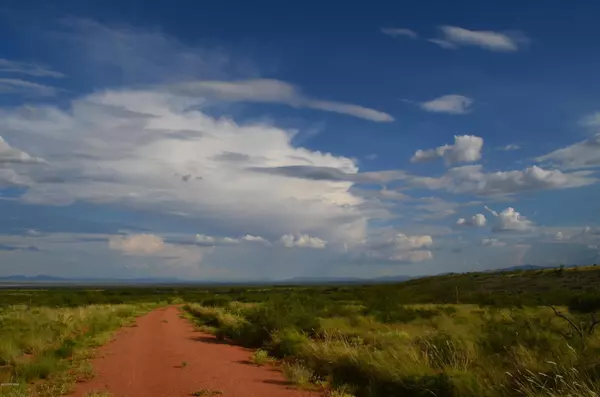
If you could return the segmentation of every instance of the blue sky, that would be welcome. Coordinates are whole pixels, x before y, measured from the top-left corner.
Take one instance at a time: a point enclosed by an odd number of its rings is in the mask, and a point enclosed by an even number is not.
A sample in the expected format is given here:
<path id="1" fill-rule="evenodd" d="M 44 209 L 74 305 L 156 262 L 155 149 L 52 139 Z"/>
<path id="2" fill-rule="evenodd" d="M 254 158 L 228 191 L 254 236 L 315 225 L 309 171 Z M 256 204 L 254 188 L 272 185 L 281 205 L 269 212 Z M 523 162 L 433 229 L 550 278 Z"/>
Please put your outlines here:
<path id="1" fill-rule="evenodd" d="M 480 270 L 524 264 L 589 263 L 600 259 L 599 173 L 600 161 L 600 54 L 595 48 L 600 29 L 596 21 L 600 6 L 591 2 L 552 2 L 524 7 L 522 2 L 380 2 L 361 4 L 303 2 L 291 5 L 278 2 L 161 2 L 64 1 L 57 2 L 4 2 L 0 19 L 0 56 L 0 274 L 44 274 L 80 277 L 132 277 L 173 276 L 192 279 L 286 278 L 296 276 L 375 276 Z"/>

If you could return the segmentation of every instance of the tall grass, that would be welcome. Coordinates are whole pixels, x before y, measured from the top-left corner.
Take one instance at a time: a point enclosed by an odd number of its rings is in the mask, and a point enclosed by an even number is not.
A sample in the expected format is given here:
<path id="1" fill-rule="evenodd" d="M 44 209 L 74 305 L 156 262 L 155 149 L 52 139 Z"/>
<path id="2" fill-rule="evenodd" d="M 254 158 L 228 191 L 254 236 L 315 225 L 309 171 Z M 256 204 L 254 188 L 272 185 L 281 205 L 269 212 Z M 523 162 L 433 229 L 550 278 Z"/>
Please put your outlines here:
<path id="1" fill-rule="evenodd" d="M 221 336 L 245 345 L 266 349 L 273 356 L 283 358 L 287 372 L 294 368 L 306 368 L 314 379 L 327 379 L 332 387 L 351 386 L 354 395 L 361 397 L 400 395 L 408 397 L 435 396 L 439 397 L 586 396 L 596 396 L 600 387 L 600 341 L 593 336 L 585 349 L 569 331 L 567 324 L 546 307 L 508 308 L 483 308 L 473 305 L 401 305 L 383 304 L 370 312 L 368 304 L 358 311 L 356 302 L 351 303 L 353 310 L 342 309 L 338 314 L 339 301 L 327 308 L 327 303 L 305 305 L 303 300 L 288 299 L 284 302 L 263 301 L 260 305 L 240 309 L 234 301 L 223 306 L 206 308 L 196 305 L 188 306 L 189 310 L 199 322 L 212 324 Z"/>
<path id="2" fill-rule="evenodd" d="M 87 359 L 87 349 L 98 346 L 106 342 L 112 331 L 128 323 L 137 315 L 147 310 L 151 306 L 145 305 L 92 305 L 74 308 L 31 307 L 19 305 L 14 305 L 0 309 L 0 383 L 26 384 L 42 380 L 47 382 L 36 382 L 38 395 L 61 395 L 68 391 L 70 383 L 93 376 L 93 371 Z M 10 395 L 16 393 L 15 386 L 0 387 L 0 396 Z"/>

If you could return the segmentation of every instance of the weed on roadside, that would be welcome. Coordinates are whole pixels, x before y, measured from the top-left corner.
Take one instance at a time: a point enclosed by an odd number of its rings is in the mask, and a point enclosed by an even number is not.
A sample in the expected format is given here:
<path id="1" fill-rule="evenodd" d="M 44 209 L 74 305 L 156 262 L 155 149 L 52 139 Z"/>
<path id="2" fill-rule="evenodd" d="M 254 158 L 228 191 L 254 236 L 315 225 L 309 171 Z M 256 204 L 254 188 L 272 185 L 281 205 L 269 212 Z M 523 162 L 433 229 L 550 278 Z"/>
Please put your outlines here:
<path id="1" fill-rule="evenodd" d="M 254 353 L 251 358 L 251 361 L 255 364 L 259 366 L 260 366 L 264 365 L 268 363 L 273 363 L 274 359 L 270 357 L 267 351 L 263 349 L 259 349 L 254 352 Z"/>
<path id="2" fill-rule="evenodd" d="M 298 386 L 302 387 L 306 387 L 310 385 L 314 378 L 314 374 L 312 370 L 301 363 L 293 361 L 295 362 L 287 362 L 282 365 L 282 371 L 284 375 L 289 381 Z"/>

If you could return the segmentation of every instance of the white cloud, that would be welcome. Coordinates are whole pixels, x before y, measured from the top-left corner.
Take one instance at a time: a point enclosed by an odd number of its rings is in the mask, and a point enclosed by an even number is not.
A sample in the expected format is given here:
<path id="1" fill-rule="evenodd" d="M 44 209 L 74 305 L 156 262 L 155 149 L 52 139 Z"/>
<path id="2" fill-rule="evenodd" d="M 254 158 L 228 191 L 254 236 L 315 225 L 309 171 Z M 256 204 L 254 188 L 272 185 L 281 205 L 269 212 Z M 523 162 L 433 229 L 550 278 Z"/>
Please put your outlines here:
<path id="1" fill-rule="evenodd" d="M 459 218 L 456 223 L 457 225 L 461 226 L 465 226 L 482 227 L 486 225 L 486 217 L 482 214 L 478 213 L 480 214 L 475 214 L 475 215 L 468 219 L 463 218 Z"/>
<path id="2" fill-rule="evenodd" d="M 585 140 L 563 148 L 554 151 L 545 155 L 536 158 L 536 161 L 545 162 L 556 164 L 565 169 L 576 169 L 591 168 L 600 166 L 600 133 L 598 133 L 593 136 Z"/>
<path id="3" fill-rule="evenodd" d="M 298 108 L 309 108 L 348 115 L 376 122 L 390 122 L 395 119 L 386 113 L 357 105 L 339 102 L 315 99 L 305 96 L 297 87 L 282 81 L 271 79 L 251 79 L 253 80 L 229 81 L 191 81 L 168 86 L 167 89 L 171 92 L 188 96 L 198 96 L 232 102 L 253 102 L 286 104 Z"/>
<path id="4" fill-rule="evenodd" d="M 418 34 L 412 30 L 404 28 L 382 28 L 381 31 L 382 33 L 395 38 L 400 37 L 407 37 L 413 39 L 414 39 L 418 38 Z"/>
<path id="5" fill-rule="evenodd" d="M 40 158 L 34 157 L 18 149 L 13 147 L 0 136 L 0 165 L 9 164 L 31 164 L 44 163 L 44 160 Z"/>
<path id="6" fill-rule="evenodd" d="M 464 28 L 453 26 L 440 26 L 440 30 L 442 34 L 441 38 L 428 40 L 446 49 L 464 46 L 476 46 L 490 51 L 507 52 L 513 52 L 518 50 L 520 45 L 527 40 L 522 34 L 490 31 L 483 31 L 469 30 Z"/>
<path id="7" fill-rule="evenodd" d="M 508 145 L 501 147 L 498 148 L 498 150 L 505 151 L 512 151 L 521 149 L 521 146 L 517 144 L 508 144 Z"/>
<path id="8" fill-rule="evenodd" d="M 242 238 L 242 240 L 250 242 L 254 242 L 259 243 L 266 245 L 270 245 L 271 243 L 267 240 L 261 236 L 245 235 Z"/>
<path id="9" fill-rule="evenodd" d="M 109 248 L 113 250 L 117 250 L 130 255 L 152 255 L 161 252 L 165 247 L 163 239 L 158 236 L 151 234 L 137 234 L 139 235 L 119 236 L 114 236 L 109 239 Z"/>
<path id="10" fill-rule="evenodd" d="M 506 243 L 495 238 L 483 238 L 481 241 L 481 245 L 484 246 L 498 247 L 502 247 L 506 246 Z"/>
<path id="11" fill-rule="evenodd" d="M 474 162 L 481 159 L 481 151 L 484 143 L 483 138 L 475 136 L 465 135 L 461 136 L 454 136 L 454 145 L 445 145 L 432 149 L 424 150 L 418 149 L 411 159 L 411 162 L 420 162 L 429 161 L 438 158 L 443 158 L 448 165 L 464 162 Z"/>
<path id="12" fill-rule="evenodd" d="M 556 232 L 556 233 L 554 237 L 555 240 L 564 240 L 565 238 L 564 234 L 560 231 Z"/>
<path id="13" fill-rule="evenodd" d="M 433 253 L 428 250 L 416 250 L 412 251 L 405 251 L 395 252 L 390 258 L 390 260 L 400 262 L 405 262 L 414 263 L 421 262 L 433 259 Z"/>
<path id="14" fill-rule="evenodd" d="M 509 207 L 505 209 L 499 213 L 493 210 L 486 206 L 485 208 L 494 216 L 496 221 L 492 228 L 493 231 L 527 231 L 533 229 L 533 222 L 529 220 L 523 216 L 513 208 Z"/>
<path id="15" fill-rule="evenodd" d="M 0 58 L 0 72 L 7 73 L 14 73 L 28 75 L 36 77 L 42 77 L 63 78 L 64 74 L 60 73 L 42 65 L 34 63 L 23 62 L 13 61 L 5 59 Z"/>
<path id="16" fill-rule="evenodd" d="M 457 45 L 451 42 L 441 39 L 429 39 L 426 41 L 428 41 L 437 45 L 445 49 L 457 49 L 458 47 Z"/>
<path id="17" fill-rule="evenodd" d="M 195 241 L 198 245 L 205 246 L 231 245 L 239 244 L 239 240 L 234 238 L 228 237 L 215 237 L 202 234 L 196 234 Z"/>
<path id="18" fill-rule="evenodd" d="M 129 256 L 140 257 L 138 261 L 132 263 L 136 266 L 143 265 L 146 258 L 159 258 L 168 264 L 180 266 L 198 266 L 202 261 L 204 257 L 204 253 L 201 248 L 192 246 L 185 246 L 169 243 L 165 243 L 162 237 L 152 234 L 132 234 L 124 236 L 119 235 L 108 237 L 108 245 L 111 250 L 117 251 Z"/>
<path id="19" fill-rule="evenodd" d="M 432 246 L 433 240 L 431 236 L 426 235 L 420 236 L 410 236 L 400 233 L 396 235 L 394 242 L 395 247 L 403 250 L 420 248 Z"/>
<path id="20" fill-rule="evenodd" d="M 453 94 L 448 94 L 420 104 L 421 108 L 430 112 L 454 114 L 455 115 L 470 113 L 472 105 L 474 101 L 469 97 Z"/>
<path id="21" fill-rule="evenodd" d="M 0 78 L 0 93 L 17 94 L 27 96 L 39 96 L 43 97 L 50 96 L 55 96 L 59 91 L 57 88 L 41 84 L 31 82 L 19 79 L 5 78 Z"/>
<path id="22" fill-rule="evenodd" d="M 34 203 L 85 201 L 95 203 L 105 203 L 164 213 L 176 212 L 209 224 L 217 222 L 225 233 L 236 235 L 242 230 L 253 230 L 259 235 L 273 239 L 295 229 L 320 236 L 328 240 L 362 239 L 366 230 L 367 218 L 361 207 L 365 200 L 349 192 L 354 182 L 342 180 L 320 180 L 293 178 L 250 171 L 251 166 L 274 167 L 296 166 L 301 158 L 316 167 L 341 170 L 346 175 L 357 174 L 358 168 L 353 160 L 292 145 L 293 133 L 265 123 L 239 124 L 228 118 L 213 118 L 198 110 L 203 98 L 192 99 L 157 91 L 107 91 L 74 99 L 70 108 L 63 110 L 55 106 L 41 105 L 0 110 L 0 129 L 7 132 L 6 138 L 16 137 L 28 147 L 34 145 L 48 163 L 17 176 L 30 178 L 36 181 L 21 199 Z M 224 153 L 240 153 L 236 161 L 224 161 L 218 157 Z M 191 176 L 186 183 L 177 174 Z"/>
<path id="23" fill-rule="evenodd" d="M 281 237 L 280 242 L 287 248 L 297 247 L 304 248 L 322 249 L 326 247 L 327 242 L 317 237 L 312 237 L 306 234 L 295 234 L 297 235 L 290 234 L 286 234 Z"/>
<path id="24" fill-rule="evenodd" d="M 372 236 L 352 248 L 358 251 L 359 256 L 363 257 L 369 260 L 374 260 L 387 262 L 414 263 L 433 259 L 433 253 L 427 248 L 433 245 L 433 240 L 431 235 L 409 235 L 391 230 L 378 236 Z"/>
<path id="25" fill-rule="evenodd" d="M 441 189 L 460 194 L 495 195 L 505 195 L 529 191 L 574 188 L 588 185 L 598 182 L 589 171 L 582 171 L 566 173 L 559 170 L 547 170 L 537 166 L 530 167 L 523 170 L 501 171 L 487 173 L 483 172 L 481 165 L 468 165 L 450 169 L 446 174 L 439 178 L 431 177 L 411 177 L 410 182 L 416 187 L 424 187 L 434 190 Z"/>
<path id="26" fill-rule="evenodd" d="M 587 127 L 596 127 L 600 126 L 600 112 L 596 112 L 582 118 L 580 121 L 580 125 Z"/>

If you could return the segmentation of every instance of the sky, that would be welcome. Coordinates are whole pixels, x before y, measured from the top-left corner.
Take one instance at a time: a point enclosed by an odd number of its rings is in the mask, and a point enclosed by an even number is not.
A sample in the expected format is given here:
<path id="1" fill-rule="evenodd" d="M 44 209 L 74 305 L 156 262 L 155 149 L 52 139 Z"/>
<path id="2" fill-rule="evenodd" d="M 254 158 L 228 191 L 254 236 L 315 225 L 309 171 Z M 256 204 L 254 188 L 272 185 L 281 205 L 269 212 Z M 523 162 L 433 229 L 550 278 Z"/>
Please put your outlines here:
<path id="1" fill-rule="evenodd" d="M 505 2 L 456 1 L 303 2 L 81 1 L 6 1 L 0 2 L 0 176 L 0 277 L 14 274 L 96 278 L 173 277 L 191 280 L 246 280 L 303 277 L 373 277 L 475 271 L 522 265 L 588 264 L 600 261 L 600 57 L 597 47 L 599 4 L 588 1 Z"/>

